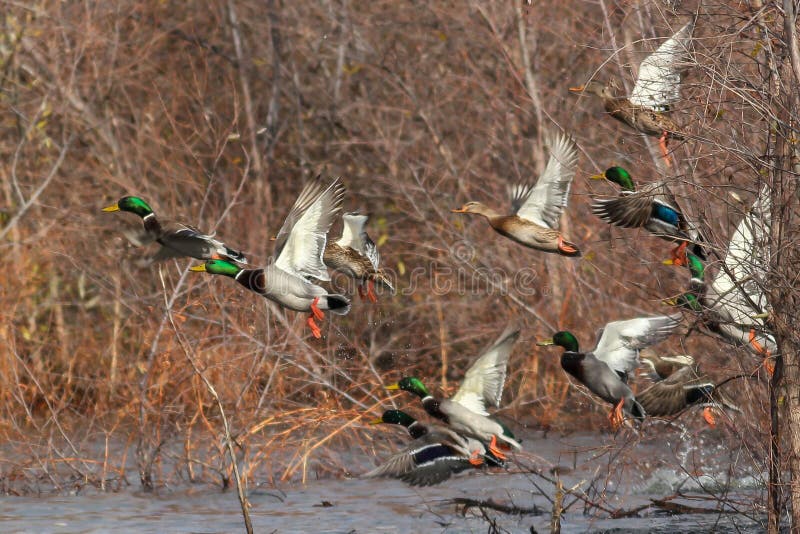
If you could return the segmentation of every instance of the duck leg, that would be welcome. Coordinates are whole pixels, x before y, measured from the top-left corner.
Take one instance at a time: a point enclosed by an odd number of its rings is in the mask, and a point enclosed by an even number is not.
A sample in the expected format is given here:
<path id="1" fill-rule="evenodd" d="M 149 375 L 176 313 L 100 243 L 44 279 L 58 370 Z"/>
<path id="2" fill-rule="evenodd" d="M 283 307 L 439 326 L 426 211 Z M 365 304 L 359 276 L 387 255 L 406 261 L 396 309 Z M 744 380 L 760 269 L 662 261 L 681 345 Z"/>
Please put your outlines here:
<path id="1" fill-rule="evenodd" d="M 669 134 L 665 129 L 659 139 L 659 146 L 661 150 L 662 156 L 667 167 L 667 168 L 671 168 L 671 164 L 667 147 L 667 143 Z"/>
<path id="2" fill-rule="evenodd" d="M 306 323 L 311 330 L 313 337 L 317 338 L 317 339 L 321 338 L 321 331 L 319 327 L 314 320 L 314 315 L 308 317 Z"/>
<path id="3" fill-rule="evenodd" d="M 473 451 L 468 460 L 470 464 L 476 467 L 482 466 L 484 462 L 480 450 Z"/>
<path id="4" fill-rule="evenodd" d="M 678 266 L 687 265 L 687 260 L 686 249 L 688 245 L 688 241 L 683 241 L 676 247 L 671 251 L 671 257 L 672 265 Z"/>
<path id="5" fill-rule="evenodd" d="M 503 461 L 507 460 L 507 456 L 502 452 L 497 442 L 497 438 L 494 434 L 489 445 L 489 450 L 494 456 Z"/>
<path id="6" fill-rule="evenodd" d="M 366 299 L 367 295 L 367 290 L 366 292 L 361 282 L 357 287 L 358 292 L 359 296 L 362 301 Z"/>
<path id="7" fill-rule="evenodd" d="M 703 411 L 703 417 L 707 424 L 712 428 L 716 428 L 716 421 L 711 406 L 706 406 Z"/>
<path id="8" fill-rule="evenodd" d="M 624 420 L 623 409 L 625 399 L 623 397 L 616 405 L 609 414 L 608 418 L 612 426 L 612 429 L 616 431 L 622 424 Z"/>
<path id="9" fill-rule="evenodd" d="M 372 303 L 377 303 L 378 300 L 376 295 L 374 291 L 374 282 L 371 278 L 367 282 L 367 290 L 366 292 L 367 296 Z"/>
<path id="10" fill-rule="evenodd" d="M 771 355 L 770 351 L 765 348 L 756 338 L 756 332 L 754 328 L 751 328 L 749 334 L 749 342 L 756 352 L 764 358 L 763 364 L 765 368 L 770 376 L 774 374 L 774 363 L 769 359 Z"/>
<path id="11" fill-rule="evenodd" d="M 310 306 L 311 315 L 307 319 L 306 323 L 311 330 L 313 336 L 318 339 L 321 338 L 321 331 L 318 325 L 316 324 L 315 319 L 320 320 L 324 319 L 324 313 L 318 308 L 319 297 L 315 297 Z"/>
<path id="12" fill-rule="evenodd" d="M 310 308 L 312 313 L 312 317 L 318 320 L 322 320 L 325 316 L 323 312 L 318 308 L 319 297 L 315 297 L 311 304 Z"/>
<path id="13" fill-rule="evenodd" d="M 575 254 L 578 250 L 573 246 L 564 241 L 563 237 L 559 234 L 557 246 L 558 250 L 566 254 Z"/>

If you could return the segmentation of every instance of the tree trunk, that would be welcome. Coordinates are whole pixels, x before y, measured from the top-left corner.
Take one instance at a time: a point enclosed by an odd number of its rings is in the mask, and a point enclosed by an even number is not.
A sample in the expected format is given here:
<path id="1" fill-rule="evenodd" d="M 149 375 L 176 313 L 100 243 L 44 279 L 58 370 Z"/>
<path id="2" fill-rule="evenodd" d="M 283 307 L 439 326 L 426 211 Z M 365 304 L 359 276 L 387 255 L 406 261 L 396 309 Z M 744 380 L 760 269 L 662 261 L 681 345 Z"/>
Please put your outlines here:
<path id="1" fill-rule="evenodd" d="M 769 532 L 779 532 L 781 517 L 785 517 L 786 486 L 782 479 L 783 471 L 788 467 L 790 478 L 789 491 L 792 531 L 800 527 L 800 332 L 796 324 L 800 314 L 800 287 L 797 282 L 797 274 L 800 270 L 800 215 L 798 211 L 798 173 L 800 166 L 797 147 L 800 131 L 796 114 L 800 107 L 800 69 L 800 60 L 796 32 L 796 16 L 792 0 L 784 0 L 783 36 L 773 61 L 780 61 L 780 65 L 774 65 L 770 88 L 774 98 L 771 102 L 774 138 L 771 162 L 772 201 L 770 274 L 767 288 L 772 306 L 771 327 L 775 334 L 779 352 L 770 386 L 771 438 L 769 476 Z M 777 20 L 773 31 L 780 35 Z"/>

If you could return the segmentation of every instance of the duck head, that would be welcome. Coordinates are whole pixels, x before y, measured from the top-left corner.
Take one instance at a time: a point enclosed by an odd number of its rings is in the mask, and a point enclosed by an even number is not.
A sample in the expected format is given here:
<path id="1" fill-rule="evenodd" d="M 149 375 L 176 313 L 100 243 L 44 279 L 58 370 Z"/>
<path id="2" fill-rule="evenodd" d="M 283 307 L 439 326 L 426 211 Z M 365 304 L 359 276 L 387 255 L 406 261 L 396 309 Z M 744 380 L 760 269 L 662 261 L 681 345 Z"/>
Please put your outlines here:
<path id="1" fill-rule="evenodd" d="M 414 394 L 421 398 L 430 396 L 426 388 L 420 380 L 414 377 L 404 377 L 399 382 L 390 385 L 385 388 L 388 390 L 403 390 Z"/>
<path id="2" fill-rule="evenodd" d="M 666 265 L 687 265 L 691 274 L 691 284 L 699 286 L 703 286 L 705 284 L 704 277 L 705 266 L 701 258 L 687 249 L 684 254 L 685 260 L 677 261 L 674 257 L 663 261 L 662 263 Z"/>
<path id="3" fill-rule="evenodd" d="M 495 211 L 487 206 L 479 202 L 473 201 L 465 203 L 461 208 L 456 209 L 452 209 L 451 212 L 456 213 L 475 214 L 479 214 L 484 216 L 490 218 L 497 215 Z"/>
<path id="4" fill-rule="evenodd" d="M 697 312 L 702 312 L 703 308 L 697 296 L 690 292 L 682 294 L 675 298 L 665 299 L 663 302 L 669 305 Z"/>
<path id="5" fill-rule="evenodd" d="M 597 80 L 591 80 L 584 85 L 569 88 L 569 92 L 582 93 L 587 93 L 594 94 L 603 98 L 615 98 L 614 93 L 617 84 L 612 80 L 607 83 L 604 83 Z"/>
<path id="6" fill-rule="evenodd" d="M 223 260 L 213 259 L 215 260 L 210 260 L 203 264 L 193 266 L 188 270 L 195 272 L 206 272 L 212 274 L 222 275 L 234 278 L 237 276 L 242 269 L 233 263 Z"/>
<path id="7" fill-rule="evenodd" d="M 400 410 L 393 410 L 386 410 L 381 417 L 370 421 L 372 425 L 384 423 L 385 424 L 391 424 L 400 425 L 406 427 L 410 427 L 416 420 L 406 413 Z"/>
<path id="8" fill-rule="evenodd" d="M 635 185 L 631 176 L 626 169 L 618 166 L 612 166 L 601 173 L 593 175 L 589 178 L 594 179 L 605 179 L 619 185 L 623 190 L 630 191 L 635 191 Z"/>
<path id="9" fill-rule="evenodd" d="M 552 338 L 543 340 L 537 343 L 538 346 L 547 346 L 556 345 L 561 347 L 570 352 L 579 352 L 579 345 L 576 337 L 571 332 L 565 331 L 559 331 L 554 334 Z"/>
<path id="10" fill-rule="evenodd" d="M 117 203 L 102 209 L 102 211 L 107 212 L 124 211 L 134 213 L 143 218 L 153 213 L 153 211 L 147 203 L 139 197 L 133 196 L 124 196 Z"/>

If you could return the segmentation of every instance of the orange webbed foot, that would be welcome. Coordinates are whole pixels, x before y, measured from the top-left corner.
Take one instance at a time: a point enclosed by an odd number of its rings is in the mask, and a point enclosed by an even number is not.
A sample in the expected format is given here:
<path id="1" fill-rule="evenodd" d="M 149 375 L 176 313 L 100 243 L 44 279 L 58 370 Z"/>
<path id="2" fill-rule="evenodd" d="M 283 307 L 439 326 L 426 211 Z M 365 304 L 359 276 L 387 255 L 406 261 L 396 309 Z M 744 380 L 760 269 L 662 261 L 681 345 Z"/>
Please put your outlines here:
<path id="1" fill-rule="evenodd" d="M 319 327 L 315 322 L 313 316 L 309 316 L 306 322 L 310 329 L 313 336 L 318 339 L 321 338 L 321 331 Z"/>
<path id="2" fill-rule="evenodd" d="M 707 424 L 712 428 L 716 428 L 716 422 L 714 414 L 712 409 L 710 406 L 704 408 L 703 413 L 703 417 Z"/>
<path id="3" fill-rule="evenodd" d="M 676 247 L 671 251 L 671 257 L 672 265 L 679 266 L 687 265 L 688 263 L 686 249 L 688 245 L 688 241 L 684 241 Z"/>
<path id="4" fill-rule="evenodd" d="M 507 456 L 503 453 L 499 446 L 497 442 L 497 438 L 494 434 L 489 445 L 489 451 L 498 459 L 502 461 L 507 460 Z"/>
<path id="5" fill-rule="evenodd" d="M 754 328 L 751 328 L 749 334 L 749 341 L 750 343 L 758 354 L 766 358 L 770 357 L 771 355 L 770 351 L 765 348 L 756 338 L 756 332 Z"/>
<path id="6" fill-rule="evenodd" d="M 671 163 L 669 158 L 669 154 L 667 144 L 669 133 L 666 131 L 664 131 L 659 139 L 659 145 L 665 165 L 669 168 L 671 168 Z"/>
<path id="7" fill-rule="evenodd" d="M 469 458 L 469 463 L 475 467 L 481 466 L 484 462 L 480 450 L 474 450 Z"/>
<path id="8" fill-rule="evenodd" d="M 755 329 L 751 328 L 749 335 L 749 341 L 756 352 L 764 358 L 762 364 L 770 376 L 773 376 L 775 370 L 774 363 L 771 359 L 771 352 L 764 347 L 757 339 Z"/>
<path id="9" fill-rule="evenodd" d="M 373 303 L 377 303 L 378 300 L 376 295 L 374 291 L 374 281 L 370 279 L 370 280 L 367 281 L 367 289 L 366 294 L 369 300 Z"/>
<path id="10" fill-rule="evenodd" d="M 624 398 L 622 398 L 615 406 L 609 414 L 608 418 L 612 426 L 612 429 L 616 431 L 622 424 L 624 420 L 623 408 L 624 404 Z"/>
<path id="11" fill-rule="evenodd" d="M 318 320 L 322 320 L 325 316 L 323 312 L 318 308 L 319 297 L 315 297 L 311 304 L 310 309 L 311 309 L 312 317 Z"/>
<path id="12" fill-rule="evenodd" d="M 566 243 L 561 235 L 559 235 L 558 240 L 557 246 L 558 250 L 565 254 L 570 255 L 576 254 L 578 251 L 578 249 L 571 245 Z"/>

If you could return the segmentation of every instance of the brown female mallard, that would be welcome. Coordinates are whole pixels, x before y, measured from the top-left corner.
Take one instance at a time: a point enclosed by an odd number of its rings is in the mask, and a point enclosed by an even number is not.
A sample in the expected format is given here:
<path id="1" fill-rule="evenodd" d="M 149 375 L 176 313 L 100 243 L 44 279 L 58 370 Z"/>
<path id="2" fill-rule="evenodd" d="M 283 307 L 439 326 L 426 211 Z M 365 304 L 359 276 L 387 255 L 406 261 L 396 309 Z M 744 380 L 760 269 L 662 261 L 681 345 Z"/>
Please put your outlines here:
<path id="1" fill-rule="evenodd" d="M 570 91 L 597 95 L 602 99 L 606 112 L 627 125 L 647 135 L 659 137 L 659 144 L 666 163 L 669 167 L 667 144 L 669 139 L 684 139 L 683 135 L 674 121 L 664 113 L 669 112 L 669 105 L 680 98 L 680 75 L 687 65 L 686 58 L 694 27 L 694 22 L 689 22 L 651 54 L 643 60 L 639 68 L 639 73 L 630 97 L 617 96 L 618 85 L 614 79 L 605 84 L 594 79 L 582 86 L 570 88 Z"/>
<path id="2" fill-rule="evenodd" d="M 351 213 L 343 215 L 344 225 L 342 235 L 336 242 L 328 241 L 325 248 L 323 259 L 326 266 L 359 282 L 358 291 L 360 296 L 369 298 L 373 302 L 377 302 L 377 298 L 374 292 L 375 281 L 393 292 L 394 288 L 386 274 L 379 267 L 380 255 L 375 244 L 366 232 L 364 227 L 369 216 Z"/>
<path id="3" fill-rule="evenodd" d="M 738 412 L 742 411 L 722 394 L 710 377 L 700 370 L 692 357 L 687 355 L 661 356 L 650 350 L 640 352 L 642 362 L 652 368 L 651 376 L 657 381 L 647 389 L 637 394 L 636 398 L 644 408 L 648 416 L 660 416 L 664 417 L 676 415 L 692 405 L 704 406 L 704 418 L 709 425 L 714 426 L 715 420 L 712 408 L 723 408 Z"/>
<path id="4" fill-rule="evenodd" d="M 565 134 L 559 134 L 548 142 L 551 153 L 547 166 L 535 185 L 524 183 L 518 184 L 510 190 L 512 209 L 512 215 L 503 215 L 491 208 L 479 202 L 468 202 L 459 209 L 450 210 L 455 213 L 474 213 L 484 216 L 495 231 L 525 246 L 539 250 L 567 256 L 580 256 L 580 252 L 576 245 L 565 240 L 559 230 L 559 223 L 562 210 L 567 204 L 570 186 L 577 167 L 577 148 L 573 139 Z"/>

